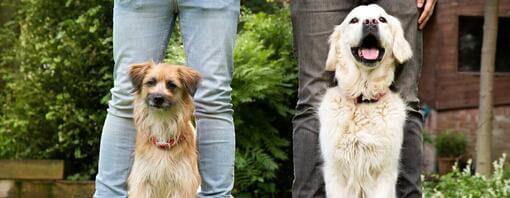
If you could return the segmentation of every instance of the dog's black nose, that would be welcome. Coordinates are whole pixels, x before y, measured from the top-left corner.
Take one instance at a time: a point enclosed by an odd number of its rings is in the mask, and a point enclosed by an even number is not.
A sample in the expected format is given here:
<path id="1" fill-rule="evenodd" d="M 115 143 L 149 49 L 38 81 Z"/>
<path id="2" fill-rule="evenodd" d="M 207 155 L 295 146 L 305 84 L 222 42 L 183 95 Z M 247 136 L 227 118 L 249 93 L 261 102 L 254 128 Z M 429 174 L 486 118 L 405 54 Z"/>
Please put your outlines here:
<path id="1" fill-rule="evenodd" d="M 149 100 L 156 106 L 161 106 L 163 104 L 165 100 L 165 96 L 161 94 L 152 94 L 150 95 L 149 96 Z"/>
<path id="2" fill-rule="evenodd" d="M 378 20 L 376 19 L 366 19 L 362 22 L 366 25 L 377 25 L 378 24 Z"/>
<path id="3" fill-rule="evenodd" d="M 378 29 L 377 30 L 378 20 L 376 19 L 367 19 L 363 20 L 363 28 L 362 28 L 364 33 L 377 33 Z"/>

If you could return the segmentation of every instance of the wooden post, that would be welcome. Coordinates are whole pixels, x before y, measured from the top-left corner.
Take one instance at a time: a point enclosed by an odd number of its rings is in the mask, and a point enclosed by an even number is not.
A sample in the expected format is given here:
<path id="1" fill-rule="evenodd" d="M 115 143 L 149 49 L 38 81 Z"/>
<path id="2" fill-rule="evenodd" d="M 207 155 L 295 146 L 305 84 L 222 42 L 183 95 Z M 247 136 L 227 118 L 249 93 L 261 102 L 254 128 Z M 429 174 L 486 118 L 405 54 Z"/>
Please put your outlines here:
<path id="1" fill-rule="evenodd" d="M 480 86 L 480 93 L 479 116 L 476 145 L 476 172 L 482 175 L 490 176 L 491 172 L 492 152 L 492 137 L 493 115 L 493 77 L 494 73 L 498 24 L 498 0 L 485 0 L 484 19 L 484 25 L 483 42 L 481 55 Z"/>

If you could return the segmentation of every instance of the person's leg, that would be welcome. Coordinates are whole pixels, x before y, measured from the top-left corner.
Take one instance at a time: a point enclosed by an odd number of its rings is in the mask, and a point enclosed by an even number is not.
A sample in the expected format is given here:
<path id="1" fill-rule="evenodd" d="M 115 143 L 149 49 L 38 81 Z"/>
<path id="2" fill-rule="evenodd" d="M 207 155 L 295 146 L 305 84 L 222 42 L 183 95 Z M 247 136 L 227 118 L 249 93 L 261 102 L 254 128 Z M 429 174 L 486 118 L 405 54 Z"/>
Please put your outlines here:
<path id="1" fill-rule="evenodd" d="M 422 151 L 422 136 L 421 131 L 423 127 L 423 121 L 421 113 L 415 110 L 411 111 L 408 111 L 408 115 L 407 120 L 405 124 L 404 131 L 404 140 L 401 151 L 401 156 L 400 158 L 401 162 L 399 175 L 397 185 L 397 193 L 398 197 L 407 198 L 422 198 L 421 177 Z"/>
<path id="2" fill-rule="evenodd" d="M 421 72 L 422 58 L 422 32 L 417 29 L 417 21 L 419 14 L 415 0 L 396 1 L 382 0 L 379 3 L 389 14 L 398 17 L 404 30 L 406 39 L 410 44 L 413 51 L 413 57 L 405 64 L 399 67 L 396 73 L 395 85 L 408 105 L 407 112 L 408 115 L 404 129 L 404 140 L 401 151 L 401 163 L 399 176 L 397 184 L 397 191 L 398 197 L 422 197 L 421 182 L 422 142 L 421 132 L 423 125 L 423 119 L 420 110 L 419 100 L 417 96 L 418 92 L 418 84 Z"/>
<path id="3" fill-rule="evenodd" d="M 233 65 L 233 53 L 240 10 L 240 0 L 236 0 L 231 3 L 223 6 L 215 6 L 196 4 L 182 3 L 179 7 L 180 26 L 183 38 L 188 65 L 200 72 L 203 78 L 194 98 L 196 108 L 195 113 L 198 139 L 199 159 L 199 169 L 202 180 L 201 190 L 197 197 L 231 197 L 231 191 L 233 187 L 235 147 L 235 137 L 232 113 L 231 92 L 230 84 L 232 79 Z"/>
<path id="4" fill-rule="evenodd" d="M 96 189 L 94 197 L 105 197 L 109 198 L 120 197 L 127 197 L 127 188 L 126 184 L 129 172 L 133 162 L 133 155 L 136 129 L 133 125 L 132 114 L 132 85 L 127 72 L 129 64 L 144 62 L 151 59 L 159 63 L 163 59 L 168 40 L 174 20 L 172 9 L 170 1 L 156 0 L 152 1 L 130 0 L 116 0 L 114 3 L 114 14 L 113 41 L 114 59 L 115 63 L 114 70 L 114 86 L 111 90 L 112 98 L 109 102 L 108 114 L 103 129 L 101 140 L 98 173 L 96 177 Z"/>
<path id="5" fill-rule="evenodd" d="M 353 1 L 333 0 L 321 0 L 310 2 L 299 0 L 293 0 L 291 3 L 293 30 L 295 54 L 297 55 L 299 70 L 299 79 L 298 100 L 295 117 L 293 119 L 293 151 L 294 179 L 292 192 L 292 196 L 297 198 L 306 197 L 325 197 L 324 186 L 324 181 L 322 173 L 322 157 L 320 153 L 318 139 L 319 125 L 319 121 L 317 117 L 317 110 L 320 100 L 326 89 L 332 81 L 332 73 L 325 72 L 325 63 L 329 49 L 328 38 L 333 31 L 334 25 L 339 25 L 348 13 L 353 7 Z"/>

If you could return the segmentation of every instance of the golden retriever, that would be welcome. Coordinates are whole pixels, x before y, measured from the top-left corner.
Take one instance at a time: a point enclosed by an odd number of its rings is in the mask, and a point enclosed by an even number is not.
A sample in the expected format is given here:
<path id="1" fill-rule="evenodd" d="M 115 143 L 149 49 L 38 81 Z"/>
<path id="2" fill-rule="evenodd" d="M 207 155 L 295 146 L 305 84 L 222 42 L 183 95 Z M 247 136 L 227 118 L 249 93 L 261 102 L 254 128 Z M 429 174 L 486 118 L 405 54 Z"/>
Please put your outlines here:
<path id="1" fill-rule="evenodd" d="M 395 67 L 412 57 L 412 52 L 409 43 L 405 40 L 401 24 L 398 19 L 387 14 L 380 6 L 374 4 L 366 6 L 360 6 L 353 9 L 341 24 L 335 27 L 330 39 L 330 47 L 326 63 L 326 70 L 335 71 L 335 75 L 338 85 L 327 90 L 319 107 L 319 118 L 321 123 L 319 140 L 324 163 L 323 171 L 325 180 L 327 196 L 331 198 L 389 198 L 396 197 L 396 185 L 398 173 L 399 157 L 403 136 L 403 129 L 406 117 L 406 105 L 398 93 L 392 92 L 390 88 L 394 78 Z"/>
<path id="2" fill-rule="evenodd" d="M 197 161 L 196 134 L 192 122 L 192 114 L 194 110 L 192 96 L 196 89 L 200 80 L 200 75 L 195 71 L 187 67 L 167 64 L 156 64 L 152 61 L 133 65 L 129 68 L 129 74 L 132 80 L 135 96 L 134 103 L 134 120 L 137 131 L 134 163 L 128 179 L 128 191 L 129 197 L 138 198 L 188 198 L 195 197 L 200 183 Z"/>

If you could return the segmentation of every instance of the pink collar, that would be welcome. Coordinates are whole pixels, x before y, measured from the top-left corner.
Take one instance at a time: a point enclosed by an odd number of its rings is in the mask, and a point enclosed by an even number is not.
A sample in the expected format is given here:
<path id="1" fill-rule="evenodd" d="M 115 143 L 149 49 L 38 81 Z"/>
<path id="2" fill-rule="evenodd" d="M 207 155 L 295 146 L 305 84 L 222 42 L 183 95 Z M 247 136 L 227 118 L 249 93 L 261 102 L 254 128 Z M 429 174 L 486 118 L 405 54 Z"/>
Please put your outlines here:
<path id="1" fill-rule="evenodd" d="M 151 143 L 161 149 L 165 149 L 163 150 L 169 149 L 174 146 L 179 142 L 185 139 L 184 136 L 181 136 L 176 142 L 176 139 L 174 138 L 170 138 L 166 140 L 168 141 L 158 141 L 157 137 L 151 136 L 149 139 Z"/>

